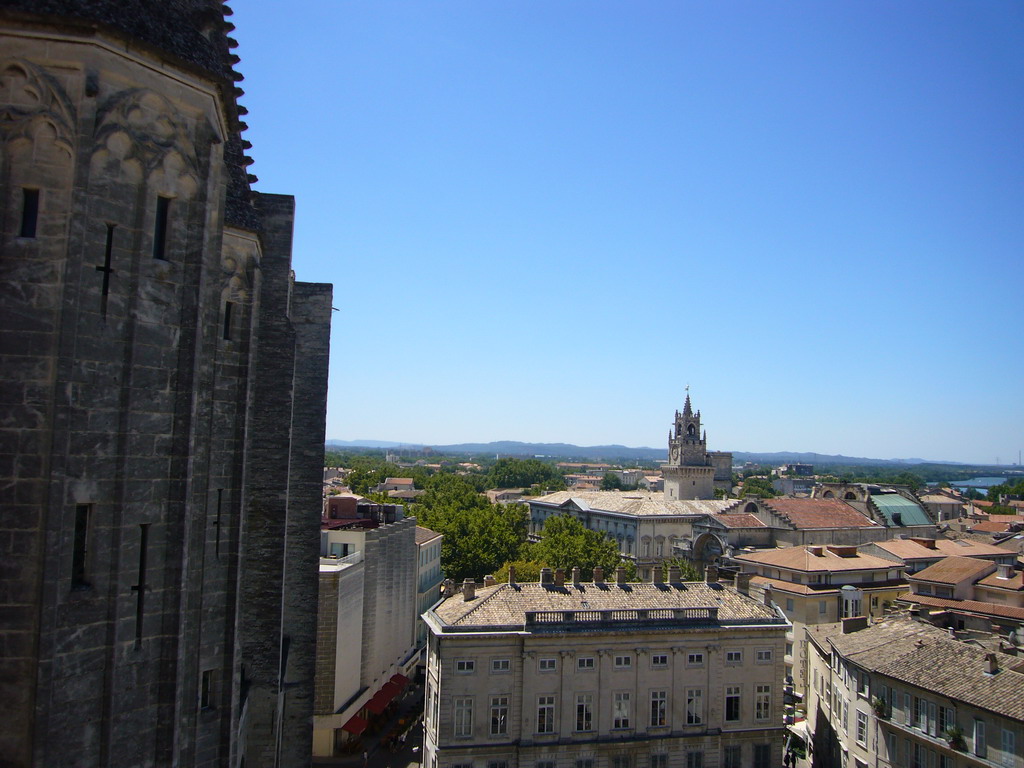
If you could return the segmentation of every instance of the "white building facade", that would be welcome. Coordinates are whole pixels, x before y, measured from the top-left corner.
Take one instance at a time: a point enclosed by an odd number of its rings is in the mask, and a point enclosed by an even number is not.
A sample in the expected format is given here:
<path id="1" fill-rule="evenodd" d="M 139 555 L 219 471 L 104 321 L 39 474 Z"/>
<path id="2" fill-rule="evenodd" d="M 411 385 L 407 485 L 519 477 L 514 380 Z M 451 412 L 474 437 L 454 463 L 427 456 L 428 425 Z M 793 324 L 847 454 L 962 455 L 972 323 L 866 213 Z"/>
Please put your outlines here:
<path id="1" fill-rule="evenodd" d="M 607 583 L 593 582 L 512 583 L 480 588 L 470 584 L 438 605 L 424 617 L 429 629 L 423 764 L 431 768 L 700 768 L 716 766 L 769 768 L 780 765 L 784 732 L 782 658 L 788 623 L 781 613 L 716 583 Z"/>

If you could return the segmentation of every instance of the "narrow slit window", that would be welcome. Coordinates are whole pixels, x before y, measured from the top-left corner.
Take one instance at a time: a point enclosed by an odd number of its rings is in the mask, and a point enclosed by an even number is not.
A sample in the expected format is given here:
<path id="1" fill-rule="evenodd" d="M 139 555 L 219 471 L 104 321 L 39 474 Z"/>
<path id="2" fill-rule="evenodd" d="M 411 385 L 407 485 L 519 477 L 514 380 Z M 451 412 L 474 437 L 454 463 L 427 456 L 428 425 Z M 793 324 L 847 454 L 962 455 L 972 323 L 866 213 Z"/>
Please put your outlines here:
<path id="1" fill-rule="evenodd" d="M 136 629 L 135 644 L 137 648 L 141 646 L 143 634 L 143 628 L 148 548 L 148 533 L 150 524 L 140 524 L 139 554 L 138 569 L 138 584 L 131 588 L 137 592 L 136 617 Z"/>
<path id="2" fill-rule="evenodd" d="M 86 589 L 90 587 L 87 577 L 87 560 L 90 519 L 92 514 L 92 504 L 77 504 L 75 510 L 75 516 L 72 561 L 72 589 Z"/>
<path id="3" fill-rule="evenodd" d="M 35 189 L 23 188 L 23 200 L 22 215 L 20 231 L 20 237 L 25 238 L 35 238 L 36 236 L 39 207 L 39 190 Z"/>
<path id="4" fill-rule="evenodd" d="M 157 201 L 153 240 L 153 256 L 155 259 L 166 260 L 166 246 L 170 199 L 162 196 L 158 196 Z"/>
<path id="5" fill-rule="evenodd" d="M 222 335 L 224 340 L 231 340 L 232 320 L 234 303 L 226 300 L 224 310 Z"/>
<path id="6" fill-rule="evenodd" d="M 213 707 L 214 697 L 215 670 L 209 669 L 202 672 L 200 692 L 200 709 L 209 709 Z"/>
<path id="7" fill-rule="evenodd" d="M 115 271 L 112 267 L 112 253 L 115 225 L 107 223 L 105 246 L 104 265 L 95 267 L 96 271 L 102 273 L 101 300 L 100 310 L 102 316 L 106 319 L 107 314 L 109 298 L 111 276 Z"/>
<path id="8" fill-rule="evenodd" d="M 224 489 L 217 489 L 216 510 L 216 518 L 214 524 L 216 528 L 215 553 L 218 558 L 220 557 L 221 532 Z"/>

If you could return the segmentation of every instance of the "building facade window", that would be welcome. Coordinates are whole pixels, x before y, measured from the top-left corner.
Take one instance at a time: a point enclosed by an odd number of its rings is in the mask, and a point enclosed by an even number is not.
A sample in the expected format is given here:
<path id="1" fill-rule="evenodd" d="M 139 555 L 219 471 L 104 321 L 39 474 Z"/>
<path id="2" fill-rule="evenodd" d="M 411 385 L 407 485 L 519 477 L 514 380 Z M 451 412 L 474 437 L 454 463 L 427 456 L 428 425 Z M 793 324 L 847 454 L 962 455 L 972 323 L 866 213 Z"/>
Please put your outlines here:
<path id="1" fill-rule="evenodd" d="M 475 669 L 475 660 L 461 659 L 456 661 L 456 672 L 461 673 L 472 673 Z"/>
<path id="2" fill-rule="evenodd" d="M 755 719 L 760 720 L 770 720 L 771 716 L 771 686 L 764 684 L 758 684 L 755 689 Z"/>
<path id="3" fill-rule="evenodd" d="M 725 656 L 725 664 L 742 664 L 743 658 L 743 654 L 742 650 L 727 650 Z"/>
<path id="4" fill-rule="evenodd" d="M 687 689 L 686 694 L 686 721 L 688 725 L 697 725 L 703 723 L 703 689 L 695 688 L 697 689 Z"/>
<path id="5" fill-rule="evenodd" d="M 509 700 L 508 696 L 496 696 L 491 698 L 490 717 L 491 718 L 490 731 L 491 735 L 507 735 Z"/>
<path id="6" fill-rule="evenodd" d="M 668 768 L 668 754 L 662 753 L 654 754 L 649 756 L 649 768 Z"/>
<path id="7" fill-rule="evenodd" d="M 593 670 L 595 667 L 595 661 L 593 657 L 579 657 L 577 660 L 577 669 L 581 671 Z"/>
<path id="8" fill-rule="evenodd" d="M 976 756 L 983 757 L 987 756 L 986 729 L 984 720 L 975 719 L 973 722 L 973 751 Z"/>
<path id="9" fill-rule="evenodd" d="M 454 706 L 454 736 L 458 738 L 466 738 L 472 736 L 473 724 L 473 701 L 472 697 L 455 697 L 453 704 Z"/>
<path id="10" fill-rule="evenodd" d="M 742 763 L 742 749 L 741 745 L 729 745 L 724 747 L 723 752 L 723 768 L 743 768 Z"/>
<path id="11" fill-rule="evenodd" d="M 623 729 L 630 728 L 630 692 L 616 692 L 613 696 L 613 728 L 618 729 Z"/>
<path id="12" fill-rule="evenodd" d="M 510 659 L 505 658 L 501 659 L 493 659 L 491 662 L 491 673 L 505 673 L 510 671 Z"/>
<path id="13" fill-rule="evenodd" d="M 1015 732 L 1009 729 L 1003 728 L 1001 734 L 1002 765 L 1007 768 L 1013 768 L 1016 764 L 1016 738 Z"/>
<path id="14" fill-rule="evenodd" d="M 632 657 L 628 655 L 618 655 L 614 657 L 614 667 L 617 669 L 629 669 L 632 665 Z"/>
<path id="15" fill-rule="evenodd" d="M 697 750 L 691 750 L 686 753 L 686 768 L 703 768 L 704 764 L 703 759 L 704 755 L 703 751 Z"/>
<path id="16" fill-rule="evenodd" d="M 543 695 L 538 697 L 537 720 L 537 733 L 544 734 L 554 733 L 555 728 L 554 725 L 555 697 L 552 695 Z"/>
<path id="17" fill-rule="evenodd" d="M 771 768 L 771 758 L 772 748 L 770 744 L 756 744 L 753 749 L 754 757 L 753 768 Z"/>
<path id="18" fill-rule="evenodd" d="M 667 725 L 667 691 L 661 690 L 651 692 L 650 713 L 650 720 L 649 725 L 654 728 Z"/>
<path id="19" fill-rule="evenodd" d="M 22 188 L 22 213 L 19 237 L 26 238 L 36 238 L 37 224 L 39 208 L 39 189 Z"/>
<path id="20" fill-rule="evenodd" d="M 557 663 L 555 658 L 541 658 L 539 661 L 539 668 L 540 672 L 551 672 L 556 671 Z"/>
<path id="21" fill-rule="evenodd" d="M 856 741 L 863 746 L 866 746 L 867 742 L 868 722 L 868 714 L 857 709 L 856 716 L 857 720 L 856 729 Z"/>
<path id="22" fill-rule="evenodd" d="M 704 661 L 704 654 L 701 652 L 692 652 L 687 654 L 687 666 L 698 666 L 703 665 Z"/>
<path id="23" fill-rule="evenodd" d="M 653 654 L 651 658 L 652 667 L 659 668 L 667 667 L 668 663 L 668 658 L 667 654 Z"/>
<path id="24" fill-rule="evenodd" d="M 756 652 L 756 663 L 763 664 L 768 664 L 773 662 L 773 651 L 770 649 L 758 649 Z"/>
<path id="25" fill-rule="evenodd" d="M 740 719 L 741 686 L 726 686 L 725 691 L 725 722 L 738 722 Z"/>
<path id="26" fill-rule="evenodd" d="M 576 731 L 581 732 L 590 732 L 593 728 L 593 694 L 578 694 L 576 700 Z"/>

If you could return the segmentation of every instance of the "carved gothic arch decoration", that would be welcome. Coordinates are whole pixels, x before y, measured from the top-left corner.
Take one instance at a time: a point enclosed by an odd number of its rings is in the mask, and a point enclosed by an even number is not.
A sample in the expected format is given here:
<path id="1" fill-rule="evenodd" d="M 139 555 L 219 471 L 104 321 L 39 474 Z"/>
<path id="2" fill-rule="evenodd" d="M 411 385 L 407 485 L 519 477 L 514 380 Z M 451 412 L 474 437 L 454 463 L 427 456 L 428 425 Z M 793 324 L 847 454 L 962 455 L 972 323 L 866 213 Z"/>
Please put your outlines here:
<path id="1" fill-rule="evenodd" d="M 136 88 L 115 93 L 102 104 L 98 110 L 93 149 L 94 158 L 117 164 L 128 170 L 128 176 L 139 182 L 158 176 L 158 191 L 170 197 L 190 198 L 198 189 L 201 175 L 195 145 L 173 104 L 164 96 L 148 89 Z"/>
<path id="2" fill-rule="evenodd" d="M 24 59 L 10 57 L 0 62 L 0 90 L 5 94 L 4 103 L 0 108 L 0 130 L 5 142 L 22 139 L 34 142 L 40 131 L 49 128 L 53 135 L 53 142 L 71 158 L 74 154 L 76 114 L 74 106 L 63 88 L 55 78 L 40 67 Z"/>

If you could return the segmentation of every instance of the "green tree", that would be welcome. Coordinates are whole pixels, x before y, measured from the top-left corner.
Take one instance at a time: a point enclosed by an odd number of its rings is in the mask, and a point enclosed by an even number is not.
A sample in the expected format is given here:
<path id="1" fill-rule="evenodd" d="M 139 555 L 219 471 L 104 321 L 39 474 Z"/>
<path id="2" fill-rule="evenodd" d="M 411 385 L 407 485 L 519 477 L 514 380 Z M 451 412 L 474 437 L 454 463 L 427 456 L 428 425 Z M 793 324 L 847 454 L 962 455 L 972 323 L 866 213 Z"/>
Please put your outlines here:
<path id="1" fill-rule="evenodd" d="M 606 472 L 602 479 L 601 486 L 601 490 L 621 490 L 623 487 L 622 482 L 620 477 L 614 473 L 610 472 Z"/>
<path id="2" fill-rule="evenodd" d="M 516 558 L 524 542 L 527 522 L 525 509 L 517 505 L 487 505 L 483 507 L 461 507 L 453 505 L 436 506 L 429 509 L 417 509 L 417 519 L 420 524 L 445 535 L 441 546 L 442 569 L 446 576 L 458 582 L 466 578 L 480 580 L 485 575 L 494 573 L 502 564 Z"/>
<path id="3" fill-rule="evenodd" d="M 749 477 L 744 480 L 740 494 L 742 496 L 753 495 L 762 498 L 773 498 L 777 495 L 774 490 L 769 479 L 761 477 Z"/>
<path id="4" fill-rule="evenodd" d="M 554 465 L 535 459 L 523 459 L 507 457 L 497 460 L 491 468 L 487 475 L 488 487 L 504 488 L 521 487 L 525 488 L 536 484 L 543 489 L 552 491 L 565 489 L 565 481 L 563 476 Z"/>
<path id="5" fill-rule="evenodd" d="M 667 578 L 668 574 L 667 568 L 674 566 L 680 568 L 680 580 L 685 582 L 704 581 L 704 576 L 689 560 L 679 557 L 664 560 L 661 564 L 664 569 L 663 574 L 663 578 Z"/>
<path id="6" fill-rule="evenodd" d="M 540 578 L 540 569 L 544 567 L 550 567 L 544 563 L 531 560 L 523 560 L 519 559 L 505 563 L 494 575 L 495 580 L 499 583 L 504 583 L 508 581 L 509 567 L 512 566 L 515 568 L 517 582 L 539 582 Z"/>
<path id="7" fill-rule="evenodd" d="M 607 574 L 611 574 L 620 563 L 621 559 L 616 543 L 604 533 L 585 528 L 580 521 L 568 515 L 558 515 L 547 518 L 540 541 L 527 547 L 526 559 L 547 564 L 552 568 L 562 568 L 568 572 L 574 567 L 579 567 L 582 574 L 590 574 L 595 566 L 601 566 Z"/>

